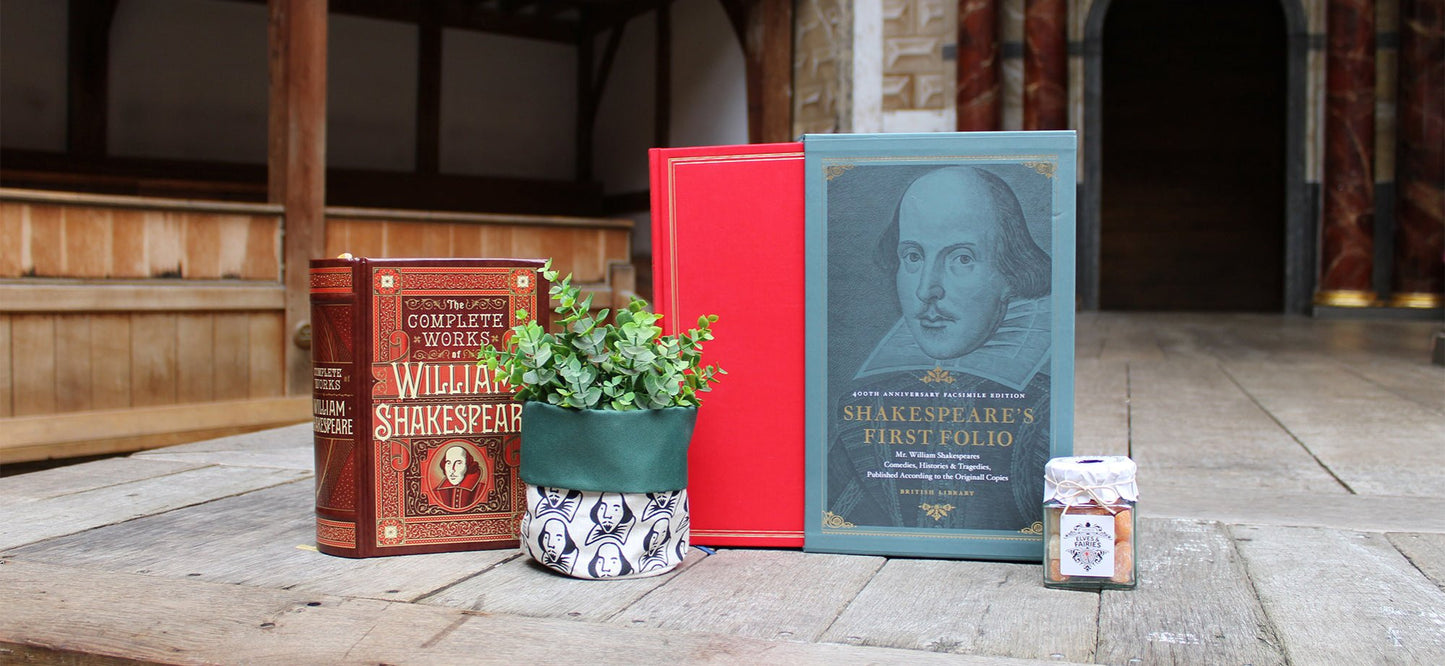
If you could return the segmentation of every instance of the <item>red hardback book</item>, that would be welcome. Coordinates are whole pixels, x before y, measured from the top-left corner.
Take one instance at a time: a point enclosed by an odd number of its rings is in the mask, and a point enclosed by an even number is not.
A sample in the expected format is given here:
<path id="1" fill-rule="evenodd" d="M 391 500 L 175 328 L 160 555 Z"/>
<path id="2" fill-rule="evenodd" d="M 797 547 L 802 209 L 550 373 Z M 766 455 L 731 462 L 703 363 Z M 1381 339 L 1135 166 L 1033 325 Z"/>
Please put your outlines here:
<path id="1" fill-rule="evenodd" d="M 704 345 L 703 363 L 719 365 L 729 373 L 703 399 L 689 454 L 689 487 L 692 542 L 698 545 L 799 547 L 803 542 L 805 448 L 804 443 L 804 165 L 802 143 L 651 149 L 654 304 L 668 334 L 694 326 L 700 314 L 717 314 L 716 339 Z"/>
<path id="2" fill-rule="evenodd" d="M 512 401 L 513 389 L 476 363 L 478 350 L 486 343 L 498 343 L 512 326 L 535 317 L 545 326 L 547 285 L 537 271 L 542 261 L 510 259 L 326 259 L 310 263 L 317 540 L 319 550 L 333 555 L 360 557 L 516 547 L 518 525 L 525 508 L 525 488 L 517 478 L 521 403 Z"/>

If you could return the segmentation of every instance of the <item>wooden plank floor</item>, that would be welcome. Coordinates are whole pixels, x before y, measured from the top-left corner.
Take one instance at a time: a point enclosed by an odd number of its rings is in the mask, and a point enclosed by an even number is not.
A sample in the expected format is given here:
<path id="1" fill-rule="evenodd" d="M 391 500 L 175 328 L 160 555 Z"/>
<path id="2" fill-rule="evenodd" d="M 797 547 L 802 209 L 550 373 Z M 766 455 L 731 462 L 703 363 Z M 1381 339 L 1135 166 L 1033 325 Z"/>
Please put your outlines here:
<path id="1" fill-rule="evenodd" d="M 444 663 L 527 660 L 548 663 L 725 662 L 729 663 L 1196 664 L 1445 664 L 1445 368 L 1427 364 L 1430 339 L 1440 323 L 1324 321 L 1279 316 L 1085 313 L 1078 318 L 1077 452 L 1130 453 L 1141 466 L 1140 589 L 1102 593 L 1044 590 L 1038 565 L 812 554 L 782 549 L 694 549 L 679 571 L 634 581 L 588 582 L 557 577 L 513 550 L 352 560 L 314 551 L 310 431 L 302 425 L 0 479 L 0 660 L 81 663 Z"/>

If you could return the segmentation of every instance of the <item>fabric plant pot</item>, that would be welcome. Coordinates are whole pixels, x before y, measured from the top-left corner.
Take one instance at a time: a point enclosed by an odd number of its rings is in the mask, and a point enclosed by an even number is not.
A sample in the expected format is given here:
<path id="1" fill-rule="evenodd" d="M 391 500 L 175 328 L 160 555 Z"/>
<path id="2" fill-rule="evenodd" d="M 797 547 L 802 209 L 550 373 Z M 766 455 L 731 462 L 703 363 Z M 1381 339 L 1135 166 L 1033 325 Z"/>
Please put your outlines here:
<path id="1" fill-rule="evenodd" d="M 520 477 L 527 487 L 527 508 L 520 525 L 521 546 L 536 561 L 565 575 L 588 579 L 615 579 L 651 576 L 669 571 L 681 563 L 690 546 L 687 490 L 687 452 L 697 411 L 694 407 L 636 411 L 572 410 L 529 400 L 523 405 Z"/>

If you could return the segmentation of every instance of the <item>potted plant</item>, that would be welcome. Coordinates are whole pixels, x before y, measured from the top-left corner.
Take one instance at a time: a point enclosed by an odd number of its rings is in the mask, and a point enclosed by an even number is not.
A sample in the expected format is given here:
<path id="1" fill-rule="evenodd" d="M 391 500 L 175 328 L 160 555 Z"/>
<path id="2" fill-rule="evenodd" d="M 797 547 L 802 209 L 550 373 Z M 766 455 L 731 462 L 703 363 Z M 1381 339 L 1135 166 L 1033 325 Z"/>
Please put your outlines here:
<path id="1" fill-rule="evenodd" d="M 724 371 L 701 363 L 702 343 L 713 339 L 711 327 L 716 315 L 700 317 L 695 328 L 674 336 L 661 335 L 660 316 L 647 310 L 647 302 L 635 297 L 608 322 L 608 309 L 592 315 L 590 295 L 584 299 L 569 275 L 559 281 L 549 259 L 540 272 L 551 284 L 550 295 L 557 303 L 554 333 L 544 330 L 535 320 L 513 327 L 500 348 L 488 345 L 479 352 L 479 361 L 517 388 L 515 399 L 523 402 L 520 476 L 527 488 L 527 509 L 521 521 L 520 540 L 530 556 L 547 567 L 578 578 L 624 578 L 661 574 L 679 565 L 688 550 L 687 450 L 701 397 Z"/>

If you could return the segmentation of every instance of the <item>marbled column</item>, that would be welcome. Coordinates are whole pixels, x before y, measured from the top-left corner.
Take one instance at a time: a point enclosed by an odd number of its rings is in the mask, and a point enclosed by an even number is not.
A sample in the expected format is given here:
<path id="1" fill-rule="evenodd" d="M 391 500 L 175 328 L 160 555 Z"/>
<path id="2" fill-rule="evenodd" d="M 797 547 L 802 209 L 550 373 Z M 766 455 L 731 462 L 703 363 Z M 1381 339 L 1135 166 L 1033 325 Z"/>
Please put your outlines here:
<path id="1" fill-rule="evenodd" d="M 1068 8 L 1065 0 L 1027 0 L 1025 7 L 1025 35 L 1023 129 L 1030 130 L 1066 129 L 1068 120 L 1067 82 L 1068 78 L 1067 30 Z"/>
<path id="2" fill-rule="evenodd" d="M 1396 172 L 1396 224 L 1391 305 L 1407 307 L 1440 307 L 1445 286 L 1445 163 L 1445 0 L 1401 0 L 1400 8 Z"/>
<path id="3" fill-rule="evenodd" d="M 959 0 L 958 9 L 956 126 L 959 131 L 988 131 L 1000 129 L 1000 103 L 996 0 Z"/>
<path id="4" fill-rule="evenodd" d="M 1374 0 L 1328 0 L 1326 47 L 1326 100 L 1323 213 L 1321 239 L 1321 275 L 1315 301 L 1324 305 L 1357 306 L 1372 305 L 1373 235 L 1374 190 L 1373 185 L 1375 65 L 1374 60 Z"/>

